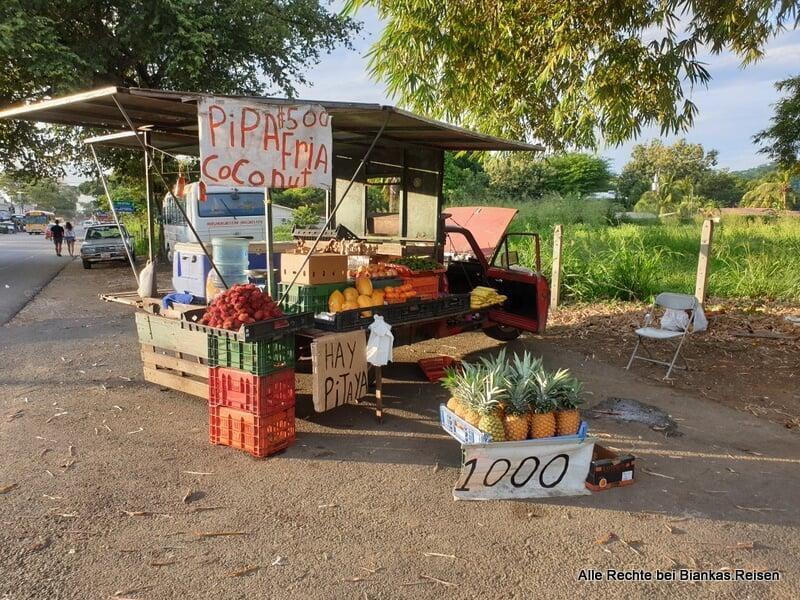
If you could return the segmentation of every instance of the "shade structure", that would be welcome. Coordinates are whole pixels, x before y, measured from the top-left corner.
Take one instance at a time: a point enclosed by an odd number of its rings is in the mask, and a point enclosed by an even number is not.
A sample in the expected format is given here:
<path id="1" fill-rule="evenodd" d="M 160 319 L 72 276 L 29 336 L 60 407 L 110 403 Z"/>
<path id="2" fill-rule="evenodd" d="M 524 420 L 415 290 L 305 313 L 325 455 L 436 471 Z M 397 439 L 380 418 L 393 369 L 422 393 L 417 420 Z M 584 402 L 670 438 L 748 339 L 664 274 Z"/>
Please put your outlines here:
<path id="1" fill-rule="evenodd" d="M 150 145 L 168 152 L 193 155 L 198 155 L 197 100 L 213 94 L 120 87 L 111 86 L 0 110 L 0 118 L 25 120 L 102 130 L 106 135 L 93 139 L 96 143 L 121 147 L 140 148 L 139 143 L 130 130 L 116 103 L 124 109 L 137 130 L 150 132 Z M 379 144 L 384 147 L 415 145 L 449 151 L 531 151 L 544 150 L 540 145 L 508 140 L 479 133 L 421 116 L 393 106 L 370 103 L 340 102 L 264 97 L 246 97 L 248 101 L 275 104 L 320 104 L 331 114 L 334 141 L 338 147 L 368 145 L 389 116 Z M 113 135 L 121 130 L 125 134 Z"/>

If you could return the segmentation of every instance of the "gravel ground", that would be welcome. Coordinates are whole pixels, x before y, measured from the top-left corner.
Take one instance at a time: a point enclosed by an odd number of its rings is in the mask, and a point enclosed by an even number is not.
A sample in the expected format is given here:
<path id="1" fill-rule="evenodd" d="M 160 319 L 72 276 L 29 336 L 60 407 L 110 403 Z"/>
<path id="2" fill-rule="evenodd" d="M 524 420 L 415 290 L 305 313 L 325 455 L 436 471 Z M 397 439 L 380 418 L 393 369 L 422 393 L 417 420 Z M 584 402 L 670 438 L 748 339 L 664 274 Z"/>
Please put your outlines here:
<path id="1" fill-rule="evenodd" d="M 637 483 L 632 486 L 573 499 L 521 502 L 456 502 L 451 498 L 460 459 L 459 446 L 438 427 L 437 406 L 446 397 L 441 387 L 422 382 L 415 361 L 438 352 L 470 357 L 498 346 L 478 333 L 397 349 L 396 363 L 385 369 L 386 423 L 376 424 L 370 402 L 313 415 L 306 376 L 299 375 L 298 442 L 284 453 L 263 461 L 207 442 L 207 409 L 201 400 L 143 382 L 131 308 L 98 301 L 98 292 L 130 288 L 129 272 L 115 266 L 84 271 L 74 262 L 8 325 L 0 329 L 3 364 L 0 409 L 0 599 L 343 598 L 573 598 L 577 595 L 625 597 L 800 597 L 797 539 L 800 445 L 796 433 L 756 417 L 629 374 L 604 362 L 603 353 L 567 351 L 552 338 L 527 338 L 509 345 L 513 349 L 531 348 L 551 366 L 570 367 L 587 382 L 592 405 L 610 396 L 638 399 L 666 410 L 679 423 L 681 437 L 667 437 L 642 425 L 617 423 L 607 418 L 590 419 L 590 430 L 608 445 L 637 455 Z M 782 574 L 779 583 L 584 583 L 576 580 L 581 569 L 776 569 Z M 241 534 L 202 538 L 204 531 Z"/>

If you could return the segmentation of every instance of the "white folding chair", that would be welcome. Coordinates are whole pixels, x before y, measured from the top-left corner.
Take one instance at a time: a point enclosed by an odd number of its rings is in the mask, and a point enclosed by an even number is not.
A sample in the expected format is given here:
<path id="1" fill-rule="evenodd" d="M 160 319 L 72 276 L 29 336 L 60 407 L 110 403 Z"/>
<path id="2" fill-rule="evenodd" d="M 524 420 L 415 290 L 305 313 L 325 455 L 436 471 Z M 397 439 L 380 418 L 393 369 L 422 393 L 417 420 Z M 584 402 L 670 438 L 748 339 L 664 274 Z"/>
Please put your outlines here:
<path id="1" fill-rule="evenodd" d="M 667 366 L 668 369 L 664 379 L 669 379 L 673 369 L 688 369 L 688 365 L 682 356 L 684 366 L 676 365 L 682 346 L 687 335 L 694 327 L 695 318 L 699 304 L 697 298 L 691 295 L 666 292 L 658 295 L 645 316 L 644 326 L 635 330 L 637 337 L 637 343 L 625 370 L 629 370 L 634 360 L 640 360 Z M 681 311 L 688 311 L 689 315 L 685 327 L 681 330 L 675 330 L 665 329 L 659 326 L 652 326 L 655 318 L 655 311 L 660 308 Z M 679 340 L 671 362 L 654 359 L 644 340 Z M 636 354 L 640 347 L 646 352 L 647 356 Z"/>

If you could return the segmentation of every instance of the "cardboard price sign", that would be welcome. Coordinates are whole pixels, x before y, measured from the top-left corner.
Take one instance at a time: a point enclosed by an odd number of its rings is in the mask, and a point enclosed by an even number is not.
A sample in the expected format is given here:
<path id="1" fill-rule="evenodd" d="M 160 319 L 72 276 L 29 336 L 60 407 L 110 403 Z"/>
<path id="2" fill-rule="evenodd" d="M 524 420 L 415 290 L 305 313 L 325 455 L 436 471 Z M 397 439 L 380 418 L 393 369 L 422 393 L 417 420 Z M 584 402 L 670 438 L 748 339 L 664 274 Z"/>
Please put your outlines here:
<path id="1" fill-rule="evenodd" d="M 312 365 L 312 392 L 315 412 L 323 412 L 346 403 L 354 403 L 368 393 L 367 378 L 366 342 L 364 332 L 359 330 L 351 332 L 318 337 L 311 345 Z"/>
<path id="2" fill-rule="evenodd" d="M 220 185 L 276 189 L 306 187 L 330 187 L 332 179 L 332 136 L 330 116 L 322 106 L 273 104 L 221 97 L 202 97 L 198 103 L 199 141 L 201 165 L 201 180 L 207 185 Z"/>
<path id="3" fill-rule="evenodd" d="M 581 441 L 572 440 L 545 442 L 535 441 L 462 445 L 464 459 L 459 480 L 453 492 L 454 498 L 467 500 L 514 499 L 582 495 L 590 494 L 585 485 L 595 441 L 592 437 Z"/>

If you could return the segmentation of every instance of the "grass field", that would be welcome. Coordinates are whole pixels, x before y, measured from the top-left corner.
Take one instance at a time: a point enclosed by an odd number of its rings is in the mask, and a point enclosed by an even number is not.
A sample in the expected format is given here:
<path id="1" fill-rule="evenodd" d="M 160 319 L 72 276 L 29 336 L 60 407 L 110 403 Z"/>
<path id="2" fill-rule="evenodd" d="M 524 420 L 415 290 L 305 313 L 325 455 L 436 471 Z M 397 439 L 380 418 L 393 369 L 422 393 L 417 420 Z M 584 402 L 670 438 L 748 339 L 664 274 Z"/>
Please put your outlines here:
<path id="1" fill-rule="evenodd" d="M 609 207 L 607 203 L 562 199 L 548 200 L 521 208 L 513 227 L 516 231 L 537 231 L 542 235 L 543 268 L 546 274 L 550 274 L 553 224 L 560 223 L 564 226 L 562 258 L 562 297 L 569 301 L 634 300 L 646 301 L 661 291 L 693 293 L 702 221 L 609 225 Z M 733 299 L 738 298 L 800 302 L 800 218 L 725 217 L 715 228 L 708 288 L 708 296 Z M 518 248 L 521 262 L 530 267 L 535 263 L 530 243 Z"/>

